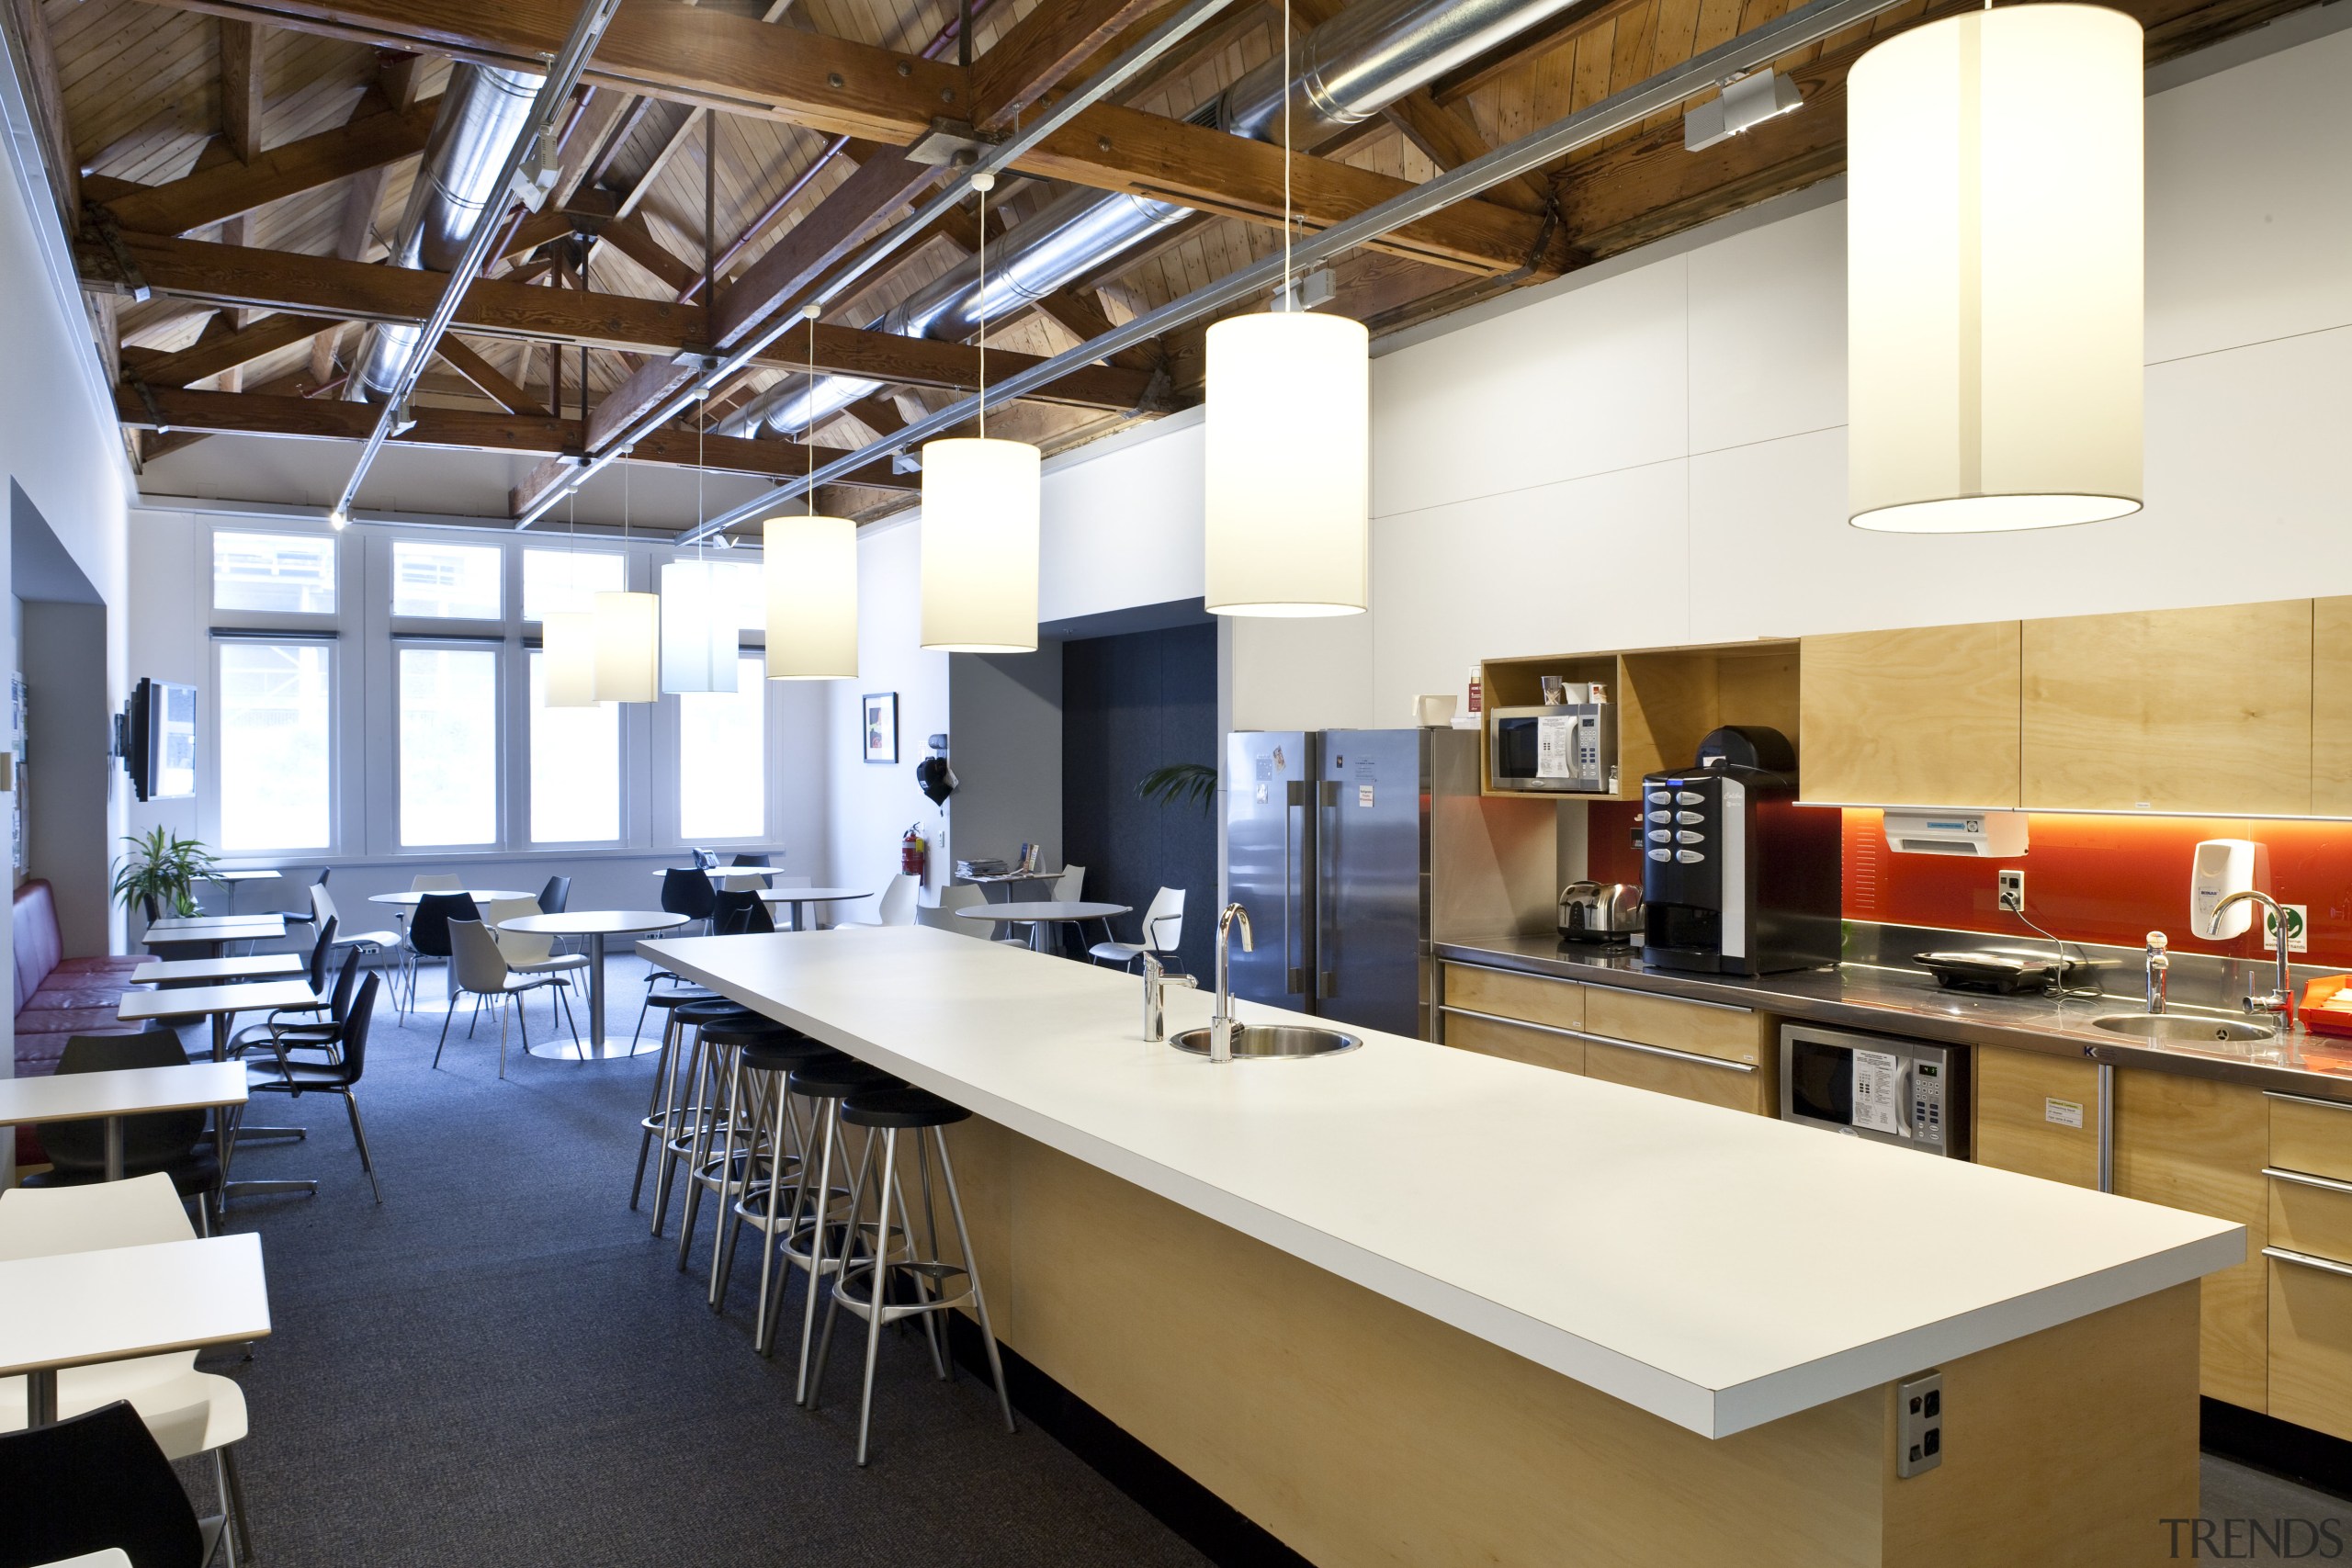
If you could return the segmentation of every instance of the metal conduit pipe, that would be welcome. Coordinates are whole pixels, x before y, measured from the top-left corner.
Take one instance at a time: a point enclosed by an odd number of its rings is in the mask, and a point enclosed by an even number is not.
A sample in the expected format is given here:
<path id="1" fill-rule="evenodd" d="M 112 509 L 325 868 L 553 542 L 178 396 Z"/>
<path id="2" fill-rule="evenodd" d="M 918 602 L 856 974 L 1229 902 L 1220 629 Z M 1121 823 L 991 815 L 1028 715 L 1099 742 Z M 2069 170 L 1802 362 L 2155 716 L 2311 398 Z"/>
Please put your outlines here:
<path id="1" fill-rule="evenodd" d="M 534 101 L 544 79 L 537 73 L 461 63 L 455 66 L 393 242 L 388 265 L 411 270 L 453 271 L 459 265 L 476 229 L 503 206 L 504 193 L 498 187 L 503 166 L 518 139 L 530 132 Z M 418 351 L 423 328 L 414 324 L 379 324 L 372 329 L 344 393 L 350 400 L 381 403 L 397 388 Z"/>
<path id="2" fill-rule="evenodd" d="M 1280 141 L 1284 99 L 1288 98 L 1293 142 L 1312 145 L 1329 132 L 1364 120 L 1408 93 L 1580 0 L 1360 0 L 1313 30 L 1294 48 L 1287 93 L 1279 54 L 1186 118 L 1250 139 Z M 1147 242 L 1158 231 L 1192 214 L 1188 207 L 1133 196 L 1080 189 L 1069 192 L 992 245 L 984 295 L 977 256 L 967 259 L 867 327 L 906 335 L 963 342 L 977 333 L 983 320 L 1001 320 Z M 797 437 L 880 389 L 881 383 L 849 378 L 793 375 L 777 382 L 718 426 L 727 434 L 752 434 L 763 427 Z"/>

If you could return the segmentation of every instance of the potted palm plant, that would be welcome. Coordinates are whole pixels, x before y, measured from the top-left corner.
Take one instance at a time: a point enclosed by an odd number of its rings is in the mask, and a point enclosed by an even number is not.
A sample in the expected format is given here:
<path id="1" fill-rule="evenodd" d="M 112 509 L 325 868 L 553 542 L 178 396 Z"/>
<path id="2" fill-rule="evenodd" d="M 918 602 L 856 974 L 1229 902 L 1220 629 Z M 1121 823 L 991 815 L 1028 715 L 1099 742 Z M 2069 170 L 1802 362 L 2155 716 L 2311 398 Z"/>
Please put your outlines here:
<path id="1" fill-rule="evenodd" d="M 1206 814 L 1213 807 L 1218 777 L 1217 770 L 1211 765 L 1194 762 L 1175 762 L 1150 771 L 1136 785 L 1136 795 L 1146 801 L 1170 807 L 1184 804 L 1194 805 Z"/>
<path id="2" fill-rule="evenodd" d="M 142 836 L 126 836 L 123 841 L 130 847 L 119 869 L 112 886 L 113 897 L 126 908 L 140 908 L 151 923 L 164 910 L 180 917 L 198 913 L 194 885 L 210 873 L 216 861 L 200 840 L 182 838 L 160 825 Z"/>

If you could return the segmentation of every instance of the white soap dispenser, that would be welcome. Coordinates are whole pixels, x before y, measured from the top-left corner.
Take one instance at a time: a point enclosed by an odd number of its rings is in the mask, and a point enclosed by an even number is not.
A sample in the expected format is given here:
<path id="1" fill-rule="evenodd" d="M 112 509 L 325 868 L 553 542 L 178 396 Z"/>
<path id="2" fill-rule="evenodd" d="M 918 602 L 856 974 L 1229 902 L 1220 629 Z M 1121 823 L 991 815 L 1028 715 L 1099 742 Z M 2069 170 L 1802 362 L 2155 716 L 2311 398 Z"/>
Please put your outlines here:
<path id="1" fill-rule="evenodd" d="M 2193 852 L 2191 897 L 2191 931 L 2204 940 L 2225 940 L 2241 936 L 2249 930 L 2256 911 L 2253 901 L 2243 902 L 2222 913 L 2216 926 L 2213 908 L 2231 894 L 2257 887 L 2268 880 L 2267 846 L 2248 840 L 2221 839 L 2199 841 Z"/>

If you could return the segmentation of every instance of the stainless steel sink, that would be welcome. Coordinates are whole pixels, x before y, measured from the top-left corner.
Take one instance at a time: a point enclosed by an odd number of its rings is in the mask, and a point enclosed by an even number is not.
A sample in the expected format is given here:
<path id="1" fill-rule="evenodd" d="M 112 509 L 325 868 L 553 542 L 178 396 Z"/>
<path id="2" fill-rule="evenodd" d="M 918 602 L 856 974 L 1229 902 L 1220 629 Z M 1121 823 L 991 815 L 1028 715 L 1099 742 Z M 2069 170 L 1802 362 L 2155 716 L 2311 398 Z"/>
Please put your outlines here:
<path id="1" fill-rule="evenodd" d="M 1294 1059 L 1330 1055 L 1360 1047 L 1361 1038 L 1334 1030 L 1307 1026 L 1237 1025 L 1233 1034 L 1232 1053 L 1235 1059 Z M 1211 1030 L 1203 1026 L 1172 1034 L 1169 1043 L 1177 1049 L 1206 1057 L 1211 1052 Z"/>
<path id="2" fill-rule="evenodd" d="M 2274 1031 L 2264 1024 L 2177 1014 L 2155 1014 L 2137 1013 L 2094 1018 L 2092 1025 L 2105 1031 L 2159 1043 L 2199 1045 L 2219 1043 L 2245 1043 L 2274 1039 Z"/>

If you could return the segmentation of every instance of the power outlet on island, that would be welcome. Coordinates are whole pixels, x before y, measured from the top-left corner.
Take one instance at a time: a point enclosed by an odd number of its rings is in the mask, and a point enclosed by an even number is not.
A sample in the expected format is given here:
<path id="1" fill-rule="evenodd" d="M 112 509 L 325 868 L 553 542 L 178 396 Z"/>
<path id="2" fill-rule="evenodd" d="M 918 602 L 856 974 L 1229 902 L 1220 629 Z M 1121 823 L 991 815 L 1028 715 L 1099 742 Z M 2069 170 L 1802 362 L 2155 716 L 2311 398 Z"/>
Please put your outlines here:
<path id="1" fill-rule="evenodd" d="M 2003 911 L 2021 914 L 2024 907 L 2024 872 L 2020 869 L 2004 869 L 1997 872 L 1998 907 Z"/>

